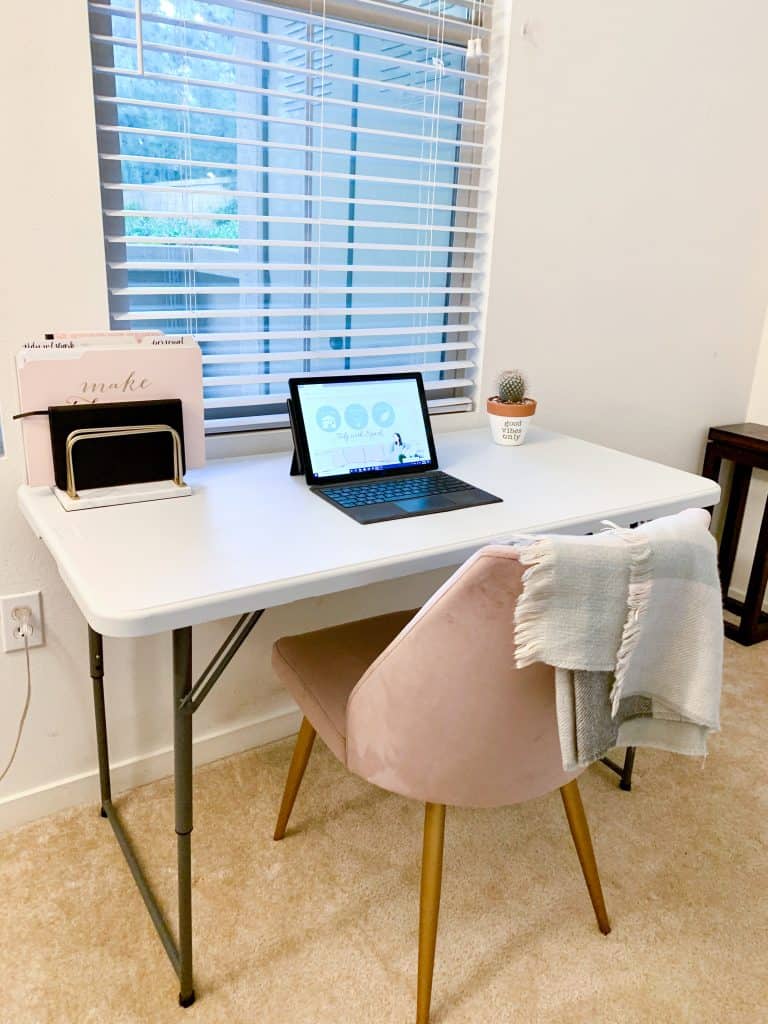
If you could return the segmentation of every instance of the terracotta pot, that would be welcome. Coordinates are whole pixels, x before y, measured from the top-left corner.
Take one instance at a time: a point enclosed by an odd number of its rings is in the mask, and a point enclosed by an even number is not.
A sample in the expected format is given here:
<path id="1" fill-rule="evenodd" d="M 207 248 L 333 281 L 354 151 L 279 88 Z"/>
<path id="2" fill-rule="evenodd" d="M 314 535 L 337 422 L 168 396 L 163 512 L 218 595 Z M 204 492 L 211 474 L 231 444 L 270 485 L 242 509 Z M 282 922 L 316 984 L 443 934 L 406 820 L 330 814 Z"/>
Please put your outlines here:
<path id="1" fill-rule="evenodd" d="M 501 445 L 519 445 L 524 442 L 530 420 L 535 413 L 537 404 L 535 400 L 526 398 L 520 403 L 506 403 L 499 400 L 497 395 L 487 400 L 487 408 L 494 442 Z"/>

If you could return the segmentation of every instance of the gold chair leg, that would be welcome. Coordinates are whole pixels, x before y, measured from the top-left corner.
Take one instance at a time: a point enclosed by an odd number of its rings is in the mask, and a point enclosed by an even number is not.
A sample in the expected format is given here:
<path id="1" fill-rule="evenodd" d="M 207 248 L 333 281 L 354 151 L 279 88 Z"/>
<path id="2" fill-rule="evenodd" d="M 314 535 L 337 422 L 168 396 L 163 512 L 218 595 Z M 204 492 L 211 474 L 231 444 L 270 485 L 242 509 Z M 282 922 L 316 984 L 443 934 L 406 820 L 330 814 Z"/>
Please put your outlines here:
<path id="1" fill-rule="evenodd" d="M 274 840 L 280 840 L 284 837 L 292 809 L 310 757 L 316 735 L 316 731 L 307 718 L 303 717 L 291 762 L 274 833 Z"/>
<path id="2" fill-rule="evenodd" d="M 446 805 L 426 803 L 424 828 L 420 902 L 417 1001 L 417 1024 L 428 1024 L 429 1019 L 435 952 L 441 890 L 445 817 Z"/>
<path id="3" fill-rule="evenodd" d="M 576 779 L 559 788 L 573 839 L 599 927 L 601 932 L 607 935 L 611 931 L 588 826 Z"/>

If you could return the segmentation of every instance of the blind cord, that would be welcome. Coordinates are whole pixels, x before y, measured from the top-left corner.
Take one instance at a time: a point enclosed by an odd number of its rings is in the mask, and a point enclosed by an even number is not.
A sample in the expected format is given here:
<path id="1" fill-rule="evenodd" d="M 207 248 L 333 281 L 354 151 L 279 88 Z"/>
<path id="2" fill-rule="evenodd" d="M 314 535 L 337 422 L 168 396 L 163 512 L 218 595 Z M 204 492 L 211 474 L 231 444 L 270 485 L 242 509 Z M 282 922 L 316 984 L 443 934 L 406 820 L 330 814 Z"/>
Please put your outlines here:
<path id="1" fill-rule="evenodd" d="M 14 763 L 19 747 L 30 706 L 32 689 L 31 682 L 31 672 L 29 652 L 29 639 L 33 631 L 29 609 L 23 608 L 14 611 L 21 624 L 16 632 L 23 636 L 26 666 L 26 692 L 25 701 L 18 727 L 15 741 L 8 761 L 0 774 L 0 783 L 4 780 Z"/>

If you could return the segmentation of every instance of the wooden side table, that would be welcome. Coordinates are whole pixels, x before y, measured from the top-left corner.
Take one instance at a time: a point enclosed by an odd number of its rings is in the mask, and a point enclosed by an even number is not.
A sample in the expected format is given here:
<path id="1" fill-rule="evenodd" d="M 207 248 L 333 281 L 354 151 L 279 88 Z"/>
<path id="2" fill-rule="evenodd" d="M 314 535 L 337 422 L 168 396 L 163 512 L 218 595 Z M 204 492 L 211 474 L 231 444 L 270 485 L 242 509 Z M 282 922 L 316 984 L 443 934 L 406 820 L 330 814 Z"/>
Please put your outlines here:
<path id="1" fill-rule="evenodd" d="M 763 613 L 762 606 L 768 582 L 768 501 L 764 510 L 745 599 L 740 601 L 728 596 L 753 468 L 768 470 L 768 426 L 750 423 L 710 427 L 703 465 L 702 476 L 718 481 L 723 459 L 734 463 L 733 479 L 726 509 L 719 554 L 719 567 L 724 607 L 740 616 L 739 624 L 725 622 L 725 635 L 744 645 L 749 645 L 768 639 L 768 614 Z"/>

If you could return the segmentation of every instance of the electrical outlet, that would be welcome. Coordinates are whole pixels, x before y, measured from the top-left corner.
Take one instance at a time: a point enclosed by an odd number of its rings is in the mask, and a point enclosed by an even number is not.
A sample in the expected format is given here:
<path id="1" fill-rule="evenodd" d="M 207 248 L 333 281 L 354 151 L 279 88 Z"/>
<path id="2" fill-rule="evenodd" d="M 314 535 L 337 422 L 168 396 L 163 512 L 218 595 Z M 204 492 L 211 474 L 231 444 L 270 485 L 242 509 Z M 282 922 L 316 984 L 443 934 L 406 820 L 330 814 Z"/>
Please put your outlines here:
<path id="1" fill-rule="evenodd" d="M 24 649 L 24 641 L 23 636 L 16 635 L 22 623 L 14 617 L 13 613 L 16 608 L 29 608 L 32 614 L 31 623 L 34 630 L 28 641 L 30 647 L 40 646 L 44 644 L 43 627 L 41 609 L 41 596 L 39 591 L 23 594 L 11 595 L 0 598 L 0 626 L 2 633 L 2 640 L 3 650 L 7 652 Z"/>

